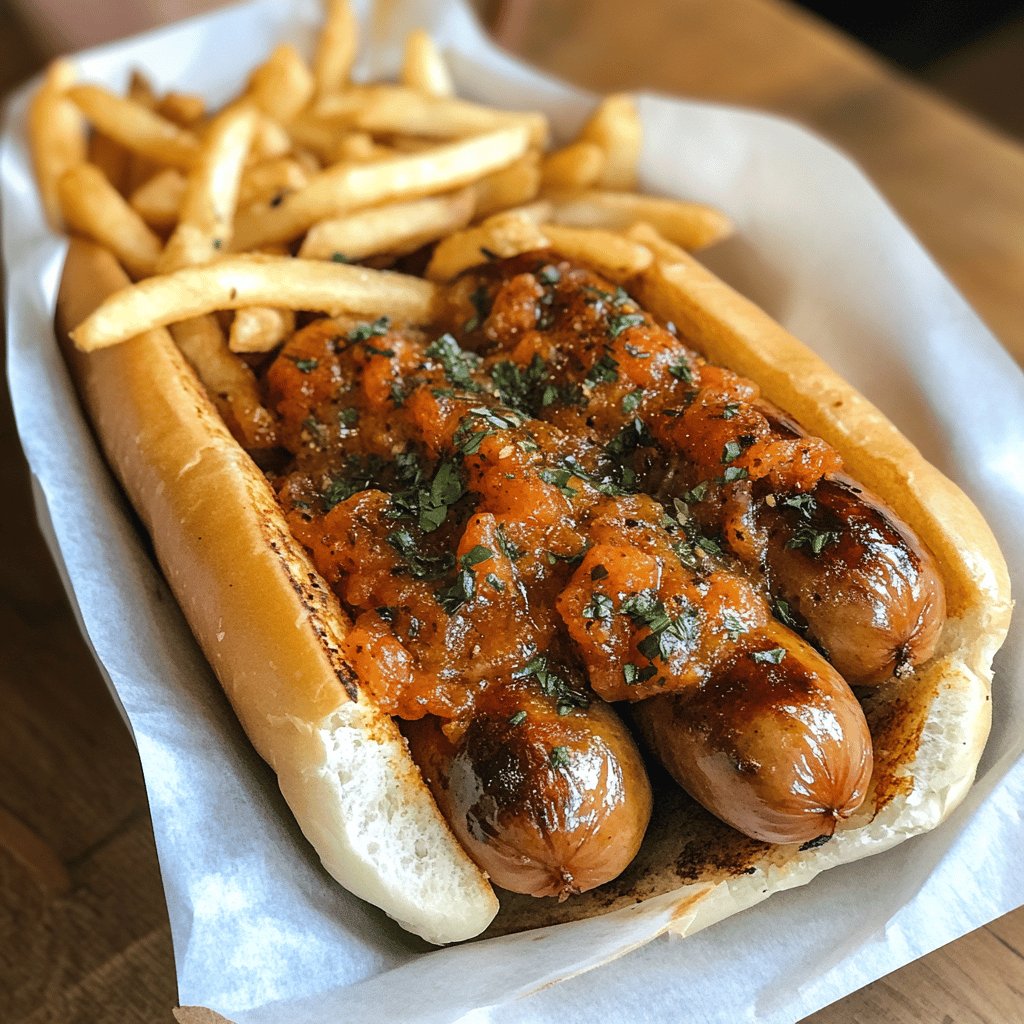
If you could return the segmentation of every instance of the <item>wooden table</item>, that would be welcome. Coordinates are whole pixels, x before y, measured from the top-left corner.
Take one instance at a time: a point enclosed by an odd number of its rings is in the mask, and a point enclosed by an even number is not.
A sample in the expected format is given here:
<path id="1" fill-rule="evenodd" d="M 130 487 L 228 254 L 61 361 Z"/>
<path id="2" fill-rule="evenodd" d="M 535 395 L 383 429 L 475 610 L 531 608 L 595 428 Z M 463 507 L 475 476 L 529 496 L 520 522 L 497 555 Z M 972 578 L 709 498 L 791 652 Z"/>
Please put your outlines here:
<path id="1" fill-rule="evenodd" d="M 5 391 L 0 399 L 0 487 L 8 496 L 0 546 L 0 776 L 5 782 L 0 804 L 0 1018 L 11 1023 L 165 1021 L 176 999 L 169 931 L 137 756 L 80 636 L 36 526 Z M 896 75 L 842 37 L 777 0 L 648 0 L 641 6 L 613 0 L 505 4 L 496 28 L 505 44 L 539 66 L 596 90 L 645 88 L 754 106 L 791 116 L 839 144 L 859 161 L 1018 360 L 1024 360 L 1024 316 L 1019 287 L 1024 277 L 1024 150 Z M 1024 915 L 1022 909 L 819 1012 L 807 1023 L 1014 1024 L 1024 1018 Z M 7 84 L 31 70 L 36 58 L 17 29 L 0 15 L 0 51 Z"/>

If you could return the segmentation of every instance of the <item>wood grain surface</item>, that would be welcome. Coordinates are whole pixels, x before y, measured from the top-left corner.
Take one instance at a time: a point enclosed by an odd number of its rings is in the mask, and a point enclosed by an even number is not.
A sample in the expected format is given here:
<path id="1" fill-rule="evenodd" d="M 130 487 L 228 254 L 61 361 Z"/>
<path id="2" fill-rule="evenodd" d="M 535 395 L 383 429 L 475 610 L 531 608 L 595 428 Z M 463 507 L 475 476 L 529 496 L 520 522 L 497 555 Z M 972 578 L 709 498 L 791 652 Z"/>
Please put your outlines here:
<path id="1" fill-rule="evenodd" d="M 176 997 L 169 930 L 137 756 L 82 639 L 34 521 L 27 477 L 4 390 L 0 399 L 0 488 L 6 496 L 0 540 L 0 810 L 0 1021 L 18 1024 L 169 1022 Z M 535 64 L 595 90 L 644 88 L 759 107 L 795 118 L 842 146 L 858 160 L 1017 359 L 1024 360 L 1024 315 L 1019 288 L 1024 276 L 1024 149 L 912 84 L 797 10 L 774 0 L 649 0 L 638 6 L 611 0 L 505 3 L 495 26 L 504 44 Z M 1024 909 L 1002 919 L 815 1014 L 806 1024 L 1016 1024 L 1024 1019 Z M 19 27 L 0 11 L 0 89 L 37 67 L 39 57 Z M 493 5 L 480 7 L 494 21 Z"/>

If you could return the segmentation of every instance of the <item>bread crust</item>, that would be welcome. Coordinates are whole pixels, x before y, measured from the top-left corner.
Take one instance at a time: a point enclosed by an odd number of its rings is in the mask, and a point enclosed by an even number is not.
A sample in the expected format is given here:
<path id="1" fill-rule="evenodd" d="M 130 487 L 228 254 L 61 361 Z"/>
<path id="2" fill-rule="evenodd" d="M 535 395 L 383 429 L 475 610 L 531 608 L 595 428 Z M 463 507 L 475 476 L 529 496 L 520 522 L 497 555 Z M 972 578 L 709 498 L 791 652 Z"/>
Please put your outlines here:
<path id="1" fill-rule="evenodd" d="M 641 229 L 632 233 L 657 259 L 629 288 L 651 313 L 680 325 L 683 335 L 709 358 L 757 381 L 766 397 L 839 449 L 851 474 L 890 504 L 936 554 L 950 612 L 937 653 L 912 678 L 887 684 L 863 699 L 877 753 L 873 795 L 842 831 L 821 848 L 771 847 L 740 835 L 708 815 L 673 784 L 658 787 L 655 817 L 637 859 L 619 879 L 564 903 L 502 893 L 502 911 L 486 934 L 500 934 L 603 914 L 649 914 L 651 938 L 665 930 L 688 935 L 778 891 L 808 882 L 821 870 L 883 850 L 940 823 L 959 803 L 971 785 L 989 731 L 991 662 L 1008 629 L 1011 607 L 1008 572 L 992 533 L 969 498 L 922 457 L 885 417 L 809 349 L 688 255 Z M 345 616 L 286 528 L 282 514 L 261 475 L 230 436 L 163 330 L 110 350 L 70 359 L 106 454 L 151 533 L 163 568 L 256 749 L 278 771 L 283 792 L 334 877 L 433 942 L 463 938 L 435 901 L 429 906 L 412 893 L 401 910 L 373 895 L 372 866 L 353 871 L 344 848 L 333 865 L 323 851 L 328 834 L 312 805 L 316 789 L 290 766 L 312 756 L 302 745 L 318 742 L 310 723 L 358 707 L 360 719 L 348 723 L 355 731 L 387 742 L 359 767 L 372 773 L 374 763 L 399 766 L 395 789 L 430 819 L 437 841 L 456 846 L 389 720 L 362 698 L 354 703 L 344 697 L 357 686 L 337 653 Z M 58 309 L 63 326 L 74 326 L 89 309 L 75 305 L 83 274 L 98 277 L 96 266 L 113 262 L 101 249 L 74 241 Z M 252 633 L 270 637 L 312 670 L 293 687 L 264 689 L 254 683 L 269 653 L 253 654 Z M 479 931 L 493 913 L 493 894 L 459 848 L 449 852 L 478 902 L 473 926 Z M 220 500 L 246 519 L 243 539 L 196 526 L 219 513 L 208 492 L 225 494 Z M 237 630 L 254 607 L 261 613 L 257 628 Z M 279 625 L 301 620 L 301 641 Z M 251 568 L 253 576 L 239 583 L 238 564 Z M 183 438 L 168 440 L 171 423 Z"/>
<path id="2" fill-rule="evenodd" d="M 166 330 L 158 328 L 117 347 L 84 355 L 65 342 L 65 351 L 83 401 L 107 457 L 153 540 L 156 556 L 187 619 L 254 747 L 277 773 L 282 792 L 330 873 L 347 889 L 381 907 L 408 929 L 435 943 L 458 941 L 480 933 L 498 909 L 490 884 L 453 837 L 412 760 L 397 726 L 360 691 L 338 648 L 348 624 L 343 611 L 290 532 L 267 481 L 229 433 Z M 58 335 L 62 337 L 106 296 L 129 282 L 112 256 L 92 243 L 72 239 L 58 300 Z"/>

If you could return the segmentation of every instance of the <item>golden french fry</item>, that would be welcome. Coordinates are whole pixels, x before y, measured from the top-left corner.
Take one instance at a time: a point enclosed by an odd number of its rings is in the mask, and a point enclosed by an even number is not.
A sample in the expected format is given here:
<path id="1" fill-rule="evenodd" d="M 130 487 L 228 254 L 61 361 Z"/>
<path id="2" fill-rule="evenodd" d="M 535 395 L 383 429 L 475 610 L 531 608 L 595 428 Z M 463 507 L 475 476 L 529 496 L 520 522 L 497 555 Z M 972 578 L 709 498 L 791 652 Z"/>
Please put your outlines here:
<path id="1" fill-rule="evenodd" d="M 377 134 L 398 134 L 424 138 L 450 139 L 476 135 L 504 127 L 523 126 L 528 130 L 532 146 L 542 148 L 547 144 L 548 124 L 546 116 L 538 112 L 505 111 L 454 98 L 433 96 L 411 89 L 394 86 L 374 86 L 363 90 L 363 101 L 349 123 L 356 127 Z"/>
<path id="2" fill-rule="evenodd" d="M 161 241 L 95 165 L 82 163 L 66 171 L 58 183 L 59 198 L 68 227 L 89 237 L 110 249 L 132 277 L 137 279 L 152 274 L 160 253 Z"/>
<path id="3" fill-rule="evenodd" d="M 594 142 L 586 141 L 577 141 L 551 153 L 544 158 L 542 166 L 542 184 L 545 189 L 584 189 L 595 185 L 600 179 L 605 169 L 607 160 L 604 150 Z"/>
<path id="4" fill-rule="evenodd" d="M 236 210 L 241 174 L 254 134 L 257 114 L 255 108 L 244 102 L 225 109 L 211 125 L 202 149 L 188 177 L 181 205 L 178 225 L 168 242 L 157 268 L 164 272 L 209 261 L 228 248 Z"/>
<path id="5" fill-rule="evenodd" d="M 549 240 L 551 247 L 570 260 L 578 260 L 589 265 L 599 272 L 615 281 L 623 281 L 643 271 L 650 266 L 653 258 L 650 249 L 636 241 L 615 233 L 598 229 L 565 227 L 553 224 L 544 224 L 543 229 Z"/>
<path id="6" fill-rule="evenodd" d="M 177 223 L 186 185 L 186 177 L 176 168 L 167 168 L 156 174 L 132 193 L 129 200 L 131 206 L 149 226 L 161 230 L 173 227 Z"/>
<path id="7" fill-rule="evenodd" d="M 215 316 L 205 315 L 174 324 L 170 327 L 173 338 L 193 368 L 226 422 L 246 448 L 269 447 L 274 441 L 274 422 L 269 412 L 262 406 L 258 383 L 252 370 L 237 356 L 229 350 L 224 334 Z"/>
<path id="8" fill-rule="evenodd" d="M 327 0 L 325 20 L 318 41 L 313 64 L 313 71 L 318 97 L 340 91 L 348 82 L 356 53 L 358 36 L 358 23 L 347 0 Z"/>
<path id="9" fill-rule="evenodd" d="M 628 94 L 614 94 L 605 98 L 585 124 L 580 134 L 580 140 L 593 142 L 604 151 L 606 162 L 598 183 L 612 189 L 635 189 L 642 137 L 642 126 L 633 100 Z"/>
<path id="10" fill-rule="evenodd" d="M 294 239 L 315 223 L 361 207 L 396 199 L 437 193 L 466 185 L 513 162 L 526 152 L 529 142 L 526 129 L 518 126 L 437 147 L 423 153 L 401 156 L 368 164 L 353 164 L 331 167 L 314 176 L 305 187 L 287 196 L 276 206 L 259 206 L 243 212 L 236 225 L 236 250 L 243 250 Z"/>
<path id="11" fill-rule="evenodd" d="M 141 69 L 133 68 L 131 72 L 126 96 L 132 101 L 150 109 L 155 109 L 158 100 L 157 93 L 148 76 Z"/>
<path id="12" fill-rule="evenodd" d="M 732 233 L 732 222 L 723 212 L 711 206 L 622 192 L 592 190 L 575 193 L 549 193 L 554 209 L 553 220 L 559 224 L 581 227 L 593 227 L 621 231 L 638 222 L 646 222 L 658 230 L 666 239 L 692 251 L 719 241 Z"/>
<path id="13" fill-rule="evenodd" d="M 68 95 L 94 126 L 132 151 L 160 163 L 183 168 L 189 168 L 200 150 L 196 136 L 139 103 L 116 95 L 100 87 L 92 85 L 77 85 L 68 90 Z"/>
<path id="14" fill-rule="evenodd" d="M 88 141 L 87 160 L 100 169 L 111 184 L 123 194 L 128 194 L 128 182 L 131 154 L 123 146 L 107 136 L 97 131 L 93 131 Z"/>
<path id="15" fill-rule="evenodd" d="M 342 129 L 314 116 L 304 115 L 289 125 L 288 131 L 292 144 L 300 147 L 314 154 L 321 165 L 332 163 Z"/>
<path id="16" fill-rule="evenodd" d="M 449 71 L 441 54 L 431 36 L 424 30 L 420 29 L 409 33 L 406 40 L 403 62 L 400 75 L 401 84 L 409 88 L 433 97 L 449 97 L 454 95 L 454 87 Z"/>
<path id="17" fill-rule="evenodd" d="M 528 251 L 547 248 L 550 243 L 545 229 L 530 217 L 512 213 L 503 213 L 490 218 L 480 225 L 449 235 L 437 245 L 426 271 L 426 278 L 435 281 L 449 281 L 466 269 L 486 262 L 492 255 L 501 258 L 513 256 Z"/>
<path id="18" fill-rule="evenodd" d="M 248 94 L 256 106 L 271 118 L 283 125 L 293 120 L 311 101 L 315 88 L 313 76 L 302 57 L 294 47 L 288 44 L 282 44 L 275 48 L 268 59 L 251 74 L 248 86 Z"/>
<path id="19" fill-rule="evenodd" d="M 530 202 L 537 196 L 540 187 L 541 177 L 537 154 L 531 152 L 503 169 L 486 176 L 474 184 L 476 199 L 475 218 L 484 219 L 498 212 Z"/>
<path id="20" fill-rule="evenodd" d="M 206 108 L 203 97 L 192 93 L 170 92 L 160 99 L 155 106 L 157 113 L 185 129 L 195 125 L 204 117 Z"/>
<path id="21" fill-rule="evenodd" d="M 39 89 L 33 97 L 28 113 L 29 143 L 36 177 L 44 209 L 51 228 L 59 231 L 63 222 L 58 194 L 58 184 L 64 173 L 85 160 L 87 147 L 84 121 L 76 106 L 66 97 L 67 90 L 74 84 L 76 77 L 74 67 L 68 60 L 61 58 L 50 63 Z"/>
<path id="22" fill-rule="evenodd" d="M 278 157 L 262 162 L 248 165 L 243 171 L 239 188 L 238 208 L 243 210 L 254 204 L 279 202 L 281 197 L 305 185 L 310 175 L 296 159 L 289 157 Z"/>
<path id="23" fill-rule="evenodd" d="M 299 257 L 314 259 L 332 259 L 344 262 L 357 261 L 377 254 L 402 255 L 467 225 L 473 214 L 474 198 L 471 187 L 452 194 L 375 207 L 344 217 L 317 223 L 308 232 L 299 251 Z"/>
<path id="24" fill-rule="evenodd" d="M 393 272 L 287 257 L 249 255 L 230 257 L 216 263 L 152 277 L 112 294 L 71 333 L 77 348 L 88 351 L 115 345 L 147 330 L 217 311 L 262 305 L 334 314 L 347 313 L 359 316 L 376 316 L 382 313 L 409 322 L 429 322 L 437 300 L 435 287 L 430 282 Z"/>
<path id="25" fill-rule="evenodd" d="M 236 353 L 262 353 L 270 351 L 286 340 L 295 331 L 295 314 L 292 310 L 263 306 L 252 306 L 237 310 L 231 324 L 228 343 L 229 349 Z"/>
<path id="26" fill-rule="evenodd" d="M 338 138 L 333 148 L 333 162 L 367 162 L 386 158 L 395 155 L 396 150 L 391 147 L 382 145 L 374 141 L 370 134 L 363 132 L 348 132 Z"/>
<path id="27" fill-rule="evenodd" d="M 256 129 L 251 148 L 251 155 L 253 160 L 266 160 L 287 155 L 292 152 L 293 146 L 292 140 L 285 128 L 269 117 L 262 116 L 257 119 Z"/>

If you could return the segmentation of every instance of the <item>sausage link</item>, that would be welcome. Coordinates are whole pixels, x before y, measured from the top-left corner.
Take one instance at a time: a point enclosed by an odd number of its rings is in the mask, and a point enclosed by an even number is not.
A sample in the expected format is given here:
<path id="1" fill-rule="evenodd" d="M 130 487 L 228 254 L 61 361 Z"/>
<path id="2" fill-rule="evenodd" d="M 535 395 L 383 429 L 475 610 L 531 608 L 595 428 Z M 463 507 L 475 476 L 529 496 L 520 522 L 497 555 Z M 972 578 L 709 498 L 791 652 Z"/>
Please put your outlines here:
<path id="1" fill-rule="evenodd" d="M 850 479 L 838 476 L 822 480 L 813 491 L 810 512 L 782 502 L 773 508 L 762 504 L 755 517 L 766 537 L 765 562 L 771 594 L 786 601 L 797 619 L 806 622 L 809 636 L 817 640 L 834 666 L 851 684 L 874 685 L 911 670 L 934 653 L 945 617 L 945 593 L 934 558 L 902 521 L 877 498 Z"/>
<path id="2" fill-rule="evenodd" d="M 771 649 L 762 637 L 745 651 L 739 651 L 700 689 L 652 698 L 633 708 L 641 735 L 676 781 L 711 813 L 750 837 L 770 843 L 802 843 L 832 835 L 840 821 L 850 816 L 863 802 L 869 785 L 873 763 L 870 733 L 861 707 L 843 679 L 814 649 L 780 627 L 788 642 L 784 648 Z"/>
<path id="3" fill-rule="evenodd" d="M 618 876 L 636 855 L 652 812 L 651 788 L 639 753 L 629 732 L 609 705 L 594 697 L 589 706 L 561 714 L 555 702 L 532 689 L 512 686 L 496 688 L 483 697 L 464 731 L 450 740 L 436 718 L 403 724 L 412 753 L 456 837 L 495 884 L 515 892 L 563 898 L 594 888 Z"/>

